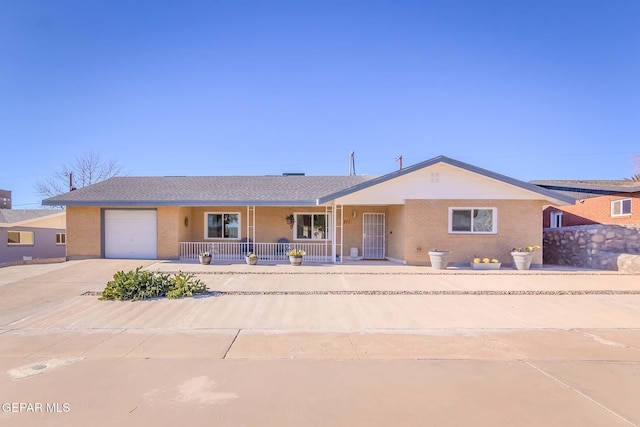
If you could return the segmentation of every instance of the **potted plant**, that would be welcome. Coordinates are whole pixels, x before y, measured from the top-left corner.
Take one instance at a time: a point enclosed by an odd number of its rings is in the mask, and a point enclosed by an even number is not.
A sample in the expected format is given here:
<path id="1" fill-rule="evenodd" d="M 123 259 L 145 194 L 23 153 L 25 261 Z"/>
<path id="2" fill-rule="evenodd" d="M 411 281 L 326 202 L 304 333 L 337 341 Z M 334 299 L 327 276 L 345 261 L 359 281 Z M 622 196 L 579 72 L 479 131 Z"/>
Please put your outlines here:
<path id="1" fill-rule="evenodd" d="M 201 264 L 205 265 L 209 265 L 211 262 L 212 256 L 211 258 L 211 253 L 207 251 L 206 251 L 199 254 L 199 260 Z"/>
<path id="2" fill-rule="evenodd" d="M 451 252 L 449 251 L 444 251 L 436 249 L 428 252 L 431 262 L 431 266 L 435 269 L 446 269 L 448 262 L 448 258 Z"/>
<path id="3" fill-rule="evenodd" d="M 295 248 L 290 250 L 287 254 L 289 256 L 290 264 L 294 266 L 298 266 L 301 265 L 303 257 L 307 253 L 303 250 L 295 249 Z"/>
<path id="4" fill-rule="evenodd" d="M 290 214 L 286 216 L 285 219 L 287 223 L 290 227 L 291 228 L 293 228 L 295 222 L 295 218 L 293 214 Z"/>
<path id="5" fill-rule="evenodd" d="M 256 254 L 252 253 L 248 253 L 245 257 L 245 260 L 247 264 L 252 265 L 256 265 L 258 261 L 258 257 Z"/>
<path id="6" fill-rule="evenodd" d="M 501 264 L 498 259 L 495 259 L 474 257 L 473 261 L 470 264 L 471 268 L 477 270 L 498 270 L 501 268 Z"/>
<path id="7" fill-rule="evenodd" d="M 536 249 L 540 249 L 541 246 L 533 245 L 526 247 L 521 247 L 513 248 L 511 252 L 511 256 L 513 263 L 513 267 L 518 270 L 529 270 L 534 253 Z"/>

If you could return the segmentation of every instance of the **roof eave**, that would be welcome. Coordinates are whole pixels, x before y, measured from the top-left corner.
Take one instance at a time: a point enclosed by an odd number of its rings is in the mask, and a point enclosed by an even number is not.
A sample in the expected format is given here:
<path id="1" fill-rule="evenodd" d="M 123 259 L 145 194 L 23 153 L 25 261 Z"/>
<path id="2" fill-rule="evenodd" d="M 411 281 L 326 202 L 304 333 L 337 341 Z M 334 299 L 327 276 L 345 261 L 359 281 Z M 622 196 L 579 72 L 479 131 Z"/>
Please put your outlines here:
<path id="1" fill-rule="evenodd" d="M 544 189 L 536 185 L 532 184 L 512 178 L 475 166 L 443 156 L 439 156 L 434 158 L 382 176 L 365 182 L 344 190 L 324 196 L 318 199 L 318 204 L 322 204 L 367 188 L 415 171 L 427 167 L 440 163 L 444 163 L 475 173 L 513 185 L 517 187 L 543 195 L 546 201 L 555 202 L 560 205 L 567 204 L 575 204 L 576 199 Z"/>
<path id="2" fill-rule="evenodd" d="M 135 207 L 142 206 L 146 207 L 161 206 L 181 206 L 186 207 L 209 206 L 316 206 L 316 200 L 282 200 L 274 201 L 252 200 L 218 200 L 214 201 L 208 200 L 187 200 L 165 201 L 154 200 L 146 201 L 126 201 L 122 200 L 100 201 L 84 201 L 60 200 L 54 201 L 44 200 L 42 205 L 61 206 L 98 207 Z"/>

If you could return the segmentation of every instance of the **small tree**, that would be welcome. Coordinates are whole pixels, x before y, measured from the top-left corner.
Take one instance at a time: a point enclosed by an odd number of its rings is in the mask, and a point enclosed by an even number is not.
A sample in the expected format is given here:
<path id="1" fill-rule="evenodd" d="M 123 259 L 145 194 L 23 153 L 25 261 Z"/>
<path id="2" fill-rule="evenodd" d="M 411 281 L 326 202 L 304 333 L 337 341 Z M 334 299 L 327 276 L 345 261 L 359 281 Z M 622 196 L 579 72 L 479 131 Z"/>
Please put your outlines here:
<path id="1" fill-rule="evenodd" d="M 640 181 L 640 155 L 635 155 L 634 157 L 635 171 L 634 169 L 635 174 L 628 178 L 625 178 L 625 180 L 634 181 Z"/>
<path id="2" fill-rule="evenodd" d="M 70 165 L 64 164 L 61 170 L 55 173 L 54 175 L 36 183 L 35 188 L 38 193 L 45 198 L 52 197 L 70 191 L 71 189 L 82 188 L 87 186 L 121 174 L 123 170 L 122 166 L 113 160 L 106 161 L 102 161 L 99 154 L 93 151 L 89 151 L 77 157 Z"/>

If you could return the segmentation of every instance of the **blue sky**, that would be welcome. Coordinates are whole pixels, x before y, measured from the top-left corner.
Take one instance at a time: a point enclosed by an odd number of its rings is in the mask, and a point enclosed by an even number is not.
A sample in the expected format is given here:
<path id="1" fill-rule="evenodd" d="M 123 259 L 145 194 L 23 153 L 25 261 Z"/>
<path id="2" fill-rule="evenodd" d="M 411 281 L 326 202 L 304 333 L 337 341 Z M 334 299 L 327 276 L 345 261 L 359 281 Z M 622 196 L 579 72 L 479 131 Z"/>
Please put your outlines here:
<path id="1" fill-rule="evenodd" d="M 633 154 L 640 154 L 640 2 L 636 0 L 600 1 L 583 0 L 301 1 L 192 1 L 2 0 L 0 19 L 0 143 L 2 158 L 0 188 L 12 190 L 14 207 L 36 208 L 41 204 L 33 185 L 90 149 L 121 164 L 129 175 L 258 175 L 297 171 L 313 175 L 348 174 L 348 152 L 355 150 L 357 174 L 385 174 L 398 168 L 394 159 L 402 154 L 406 166 L 441 154 L 523 180 L 540 179 L 620 179 L 634 174 Z"/>

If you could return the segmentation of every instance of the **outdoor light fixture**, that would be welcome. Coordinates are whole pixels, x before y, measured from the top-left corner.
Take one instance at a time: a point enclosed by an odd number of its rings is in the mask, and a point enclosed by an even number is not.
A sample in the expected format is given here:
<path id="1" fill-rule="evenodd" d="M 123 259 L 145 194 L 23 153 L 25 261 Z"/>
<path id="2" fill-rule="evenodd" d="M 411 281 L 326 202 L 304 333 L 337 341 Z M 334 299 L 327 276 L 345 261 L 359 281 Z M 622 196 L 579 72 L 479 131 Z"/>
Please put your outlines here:
<path id="1" fill-rule="evenodd" d="M 352 212 L 352 217 L 355 219 L 357 216 L 357 210 L 354 209 Z"/>

